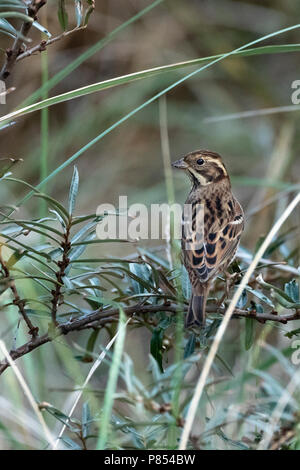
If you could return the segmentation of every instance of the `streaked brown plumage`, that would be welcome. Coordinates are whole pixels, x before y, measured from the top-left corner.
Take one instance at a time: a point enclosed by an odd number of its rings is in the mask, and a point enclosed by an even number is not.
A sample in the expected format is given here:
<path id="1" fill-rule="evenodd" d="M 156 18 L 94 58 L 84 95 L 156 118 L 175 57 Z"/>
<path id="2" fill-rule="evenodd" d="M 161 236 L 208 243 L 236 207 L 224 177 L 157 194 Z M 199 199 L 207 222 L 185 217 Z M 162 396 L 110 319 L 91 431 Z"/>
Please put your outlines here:
<path id="1" fill-rule="evenodd" d="M 185 323 L 186 327 L 195 326 L 203 326 L 205 322 L 205 316 L 206 302 L 210 287 L 212 281 L 220 271 L 225 271 L 235 256 L 244 226 L 244 217 L 242 207 L 232 194 L 230 180 L 226 169 L 219 154 L 206 150 L 200 150 L 190 153 L 172 164 L 173 167 L 185 170 L 192 181 L 192 187 L 185 204 L 191 208 L 192 218 L 189 223 L 183 223 L 182 245 L 183 261 L 190 278 L 192 289 L 192 294 Z M 199 225 L 201 210 L 202 206 L 203 223 Z"/>

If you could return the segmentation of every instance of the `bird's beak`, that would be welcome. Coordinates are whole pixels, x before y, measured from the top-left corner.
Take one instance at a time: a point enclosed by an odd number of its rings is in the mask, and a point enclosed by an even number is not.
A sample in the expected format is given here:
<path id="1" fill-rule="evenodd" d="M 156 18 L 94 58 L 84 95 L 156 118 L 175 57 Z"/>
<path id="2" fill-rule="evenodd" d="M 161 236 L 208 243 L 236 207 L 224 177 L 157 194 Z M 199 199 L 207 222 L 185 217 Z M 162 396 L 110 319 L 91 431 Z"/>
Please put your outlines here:
<path id="1" fill-rule="evenodd" d="M 186 162 L 185 163 L 184 158 L 182 158 L 172 163 L 172 167 L 179 169 L 184 169 L 184 170 L 188 168 L 188 166 Z"/>

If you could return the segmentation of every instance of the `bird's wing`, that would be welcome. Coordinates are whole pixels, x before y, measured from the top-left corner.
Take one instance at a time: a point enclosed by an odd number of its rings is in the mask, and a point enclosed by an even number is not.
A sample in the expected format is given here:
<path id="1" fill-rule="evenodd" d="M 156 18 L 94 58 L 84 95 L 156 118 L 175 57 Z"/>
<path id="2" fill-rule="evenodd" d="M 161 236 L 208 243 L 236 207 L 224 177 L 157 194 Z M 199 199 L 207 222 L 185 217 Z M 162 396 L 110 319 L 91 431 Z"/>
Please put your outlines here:
<path id="1" fill-rule="evenodd" d="M 244 218 L 242 208 L 238 202 L 234 199 L 234 209 L 231 213 L 227 214 L 225 220 L 221 224 L 215 223 L 205 231 L 202 237 L 197 232 L 192 230 L 186 238 L 183 233 L 182 243 L 184 263 L 195 283 L 199 282 L 204 283 L 215 275 L 222 265 L 228 264 L 234 256 L 239 243 L 240 237 L 244 227 Z"/>

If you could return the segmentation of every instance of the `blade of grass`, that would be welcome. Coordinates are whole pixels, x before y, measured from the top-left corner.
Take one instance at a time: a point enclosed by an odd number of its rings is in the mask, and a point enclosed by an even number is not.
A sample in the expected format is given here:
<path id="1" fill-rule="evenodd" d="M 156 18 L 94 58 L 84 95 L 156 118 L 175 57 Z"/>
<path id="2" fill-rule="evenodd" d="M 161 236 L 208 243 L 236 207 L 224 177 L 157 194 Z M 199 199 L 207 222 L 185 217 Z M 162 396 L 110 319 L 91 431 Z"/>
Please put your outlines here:
<path id="1" fill-rule="evenodd" d="M 13 371 L 22 388 L 24 393 L 33 409 L 41 425 L 44 434 L 47 441 L 53 449 L 54 445 L 54 441 L 50 431 L 46 424 L 37 404 L 26 382 L 15 363 L 11 357 L 8 351 L 4 342 L 0 339 L 0 348 L 6 359 L 12 368 Z"/>
<path id="2" fill-rule="evenodd" d="M 187 67 L 194 66 L 200 63 L 211 61 L 217 61 L 228 55 L 237 56 L 246 56 L 279 53 L 300 51 L 300 44 L 292 44 L 294 45 L 271 46 L 267 46 L 250 49 L 245 51 L 238 49 L 229 53 L 222 54 L 201 58 L 191 60 L 141 71 L 99 82 L 76 89 L 41 101 L 37 103 L 31 104 L 4 116 L 0 118 L 0 124 L 7 125 L 11 120 L 29 113 L 73 99 L 117 86 L 129 83 L 138 80 L 155 76 L 161 73 L 169 72 Z M 219 117 L 205 119 L 204 122 L 223 120 L 223 116 Z M 253 42 L 243 47 L 247 47 L 256 42 Z M 237 118 L 240 113 L 237 113 L 233 118 Z M 292 107 L 297 108 L 297 105 L 293 105 Z M 224 115 L 224 119 L 228 118 Z M 253 111 L 248 112 L 253 114 Z"/>
<path id="3" fill-rule="evenodd" d="M 121 330 L 119 329 L 115 336 L 111 340 L 106 347 L 95 361 L 88 374 L 85 380 L 83 385 L 78 392 L 78 393 L 69 413 L 68 414 L 68 418 L 71 419 L 76 408 L 82 395 L 88 384 L 91 378 L 97 369 L 105 358 L 108 351 L 110 350 L 114 343 L 116 341 Z M 64 424 L 54 445 L 54 449 L 56 449 L 59 442 L 68 424 Z M 129 317 L 125 325 L 123 323 L 123 329 L 125 329 L 130 319 Z"/>
<path id="4" fill-rule="evenodd" d="M 203 119 L 202 123 L 212 123 L 238 119 L 255 117 L 260 116 L 264 116 L 279 113 L 292 112 L 300 110 L 300 105 L 293 104 L 295 105 L 280 106 L 278 107 L 267 108 L 252 110 L 244 111 L 242 112 L 219 116 L 214 116 Z"/>
<path id="5" fill-rule="evenodd" d="M 263 437 L 258 446 L 257 450 L 267 450 L 268 448 L 280 421 L 280 419 L 285 409 L 291 398 L 299 386 L 300 382 L 300 377 L 299 370 L 296 369 L 294 374 L 287 386 L 284 390 L 279 399 L 272 413 L 269 421 L 269 425 L 264 432 Z"/>
<path id="6" fill-rule="evenodd" d="M 126 326 L 130 320 L 129 318 L 125 324 L 125 315 L 122 309 L 120 307 L 120 316 L 118 332 L 117 333 L 117 337 L 112 363 L 110 367 L 108 381 L 105 394 L 104 401 L 103 409 L 101 417 L 101 422 L 98 440 L 97 445 L 97 450 L 105 450 L 110 426 L 111 415 L 114 401 L 114 396 L 117 384 L 117 381 L 122 357 L 125 339 L 126 331 Z"/>
<path id="7" fill-rule="evenodd" d="M 159 116 L 160 130 L 161 144 L 165 183 L 168 203 L 170 207 L 175 201 L 175 192 L 173 179 L 173 175 L 171 167 L 171 161 L 169 140 L 168 131 L 167 108 L 167 104 L 166 97 L 165 95 L 159 99 Z M 165 229 L 166 233 L 166 248 L 167 256 L 171 269 L 173 269 L 173 263 L 172 250 L 174 235 L 174 218 L 171 213 L 168 217 L 168 223 Z"/>
<path id="8" fill-rule="evenodd" d="M 204 387 L 217 352 L 222 339 L 224 335 L 234 310 L 242 293 L 248 282 L 253 272 L 267 248 L 285 220 L 287 219 L 300 201 L 300 191 L 288 206 L 269 232 L 267 236 L 257 252 L 237 289 L 223 318 L 212 344 L 198 381 L 196 387 L 187 415 L 186 420 L 180 440 L 179 449 L 182 450 L 186 449 L 188 440 L 197 411 Z"/>
<path id="9" fill-rule="evenodd" d="M 48 108 L 43 108 L 41 111 L 41 146 L 40 169 L 40 181 L 42 181 L 47 177 L 48 171 L 48 150 L 49 144 L 49 112 Z M 47 49 L 41 55 L 41 60 L 42 82 L 43 84 L 47 83 L 48 79 L 48 60 Z M 46 201 L 42 200 L 40 202 L 40 216 L 43 217 L 47 215 L 47 205 Z M 46 92 L 42 94 L 43 99 L 48 99 L 48 93 Z M 44 24 L 46 20 L 46 18 L 44 14 Z"/>

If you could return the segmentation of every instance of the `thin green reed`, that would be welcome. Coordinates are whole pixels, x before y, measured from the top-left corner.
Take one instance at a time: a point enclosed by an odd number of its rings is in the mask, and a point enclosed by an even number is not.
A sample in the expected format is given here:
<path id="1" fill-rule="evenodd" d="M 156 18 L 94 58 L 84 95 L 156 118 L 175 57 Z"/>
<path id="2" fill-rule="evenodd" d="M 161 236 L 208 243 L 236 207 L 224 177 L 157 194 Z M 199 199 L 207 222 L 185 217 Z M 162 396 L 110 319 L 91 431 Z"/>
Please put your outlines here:
<path id="1" fill-rule="evenodd" d="M 125 341 L 126 333 L 126 326 L 127 324 L 125 314 L 122 308 L 119 307 L 120 314 L 118 331 L 111 365 L 109 370 L 109 374 L 104 399 L 103 410 L 102 408 L 100 427 L 97 445 L 97 450 L 103 450 L 107 447 L 107 443 L 109 436 L 111 417 L 114 401 L 114 396 L 116 391 L 117 383 Z"/>
<path id="2" fill-rule="evenodd" d="M 41 110 L 41 145 L 40 168 L 40 181 L 42 181 L 47 177 L 48 173 L 48 167 L 49 133 L 49 108 L 45 108 Z M 41 55 L 41 71 L 42 83 L 43 85 L 48 82 L 48 55 L 46 49 Z M 41 199 L 40 202 L 40 216 L 43 217 L 47 214 L 47 202 Z M 48 93 L 49 92 L 45 91 L 42 96 L 43 100 L 48 97 Z M 46 190 L 46 188 L 43 189 Z"/>
<path id="3" fill-rule="evenodd" d="M 174 363 L 177 364 L 172 381 L 172 399 L 171 403 L 172 413 L 174 421 L 168 425 L 167 440 L 167 447 L 174 450 L 177 446 L 177 440 L 179 435 L 178 428 L 178 424 L 180 420 L 180 398 L 182 386 L 182 381 L 183 375 L 182 371 L 183 349 L 183 317 L 182 290 L 180 278 L 176 277 L 174 282 L 176 287 L 178 309 L 176 315 L 175 330 Z M 159 99 L 159 113 L 162 155 L 166 190 L 169 208 L 175 203 L 175 192 L 173 176 L 171 165 L 171 159 L 168 132 L 167 105 L 166 94 Z M 167 247 L 166 247 L 171 269 L 176 269 L 180 273 L 180 257 L 178 244 L 174 237 L 175 231 L 175 225 L 174 212 L 170 209 L 170 215 L 168 231 L 169 236 L 167 240 Z"/>

